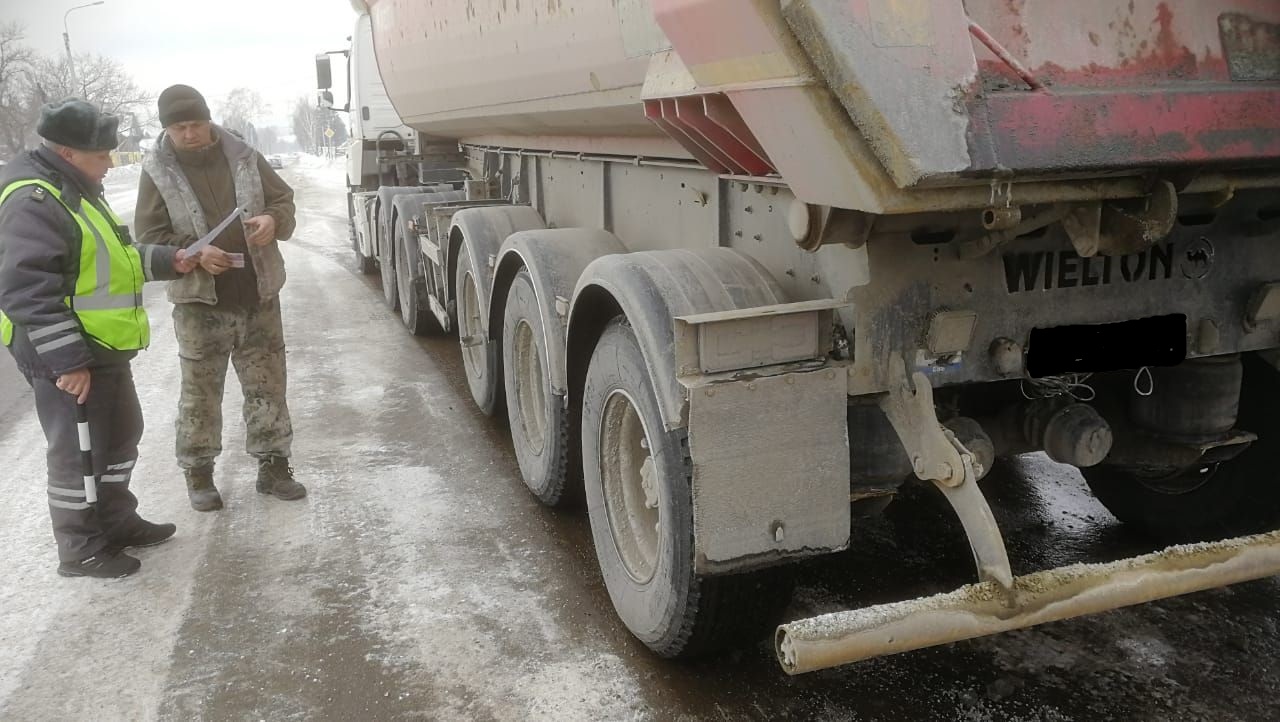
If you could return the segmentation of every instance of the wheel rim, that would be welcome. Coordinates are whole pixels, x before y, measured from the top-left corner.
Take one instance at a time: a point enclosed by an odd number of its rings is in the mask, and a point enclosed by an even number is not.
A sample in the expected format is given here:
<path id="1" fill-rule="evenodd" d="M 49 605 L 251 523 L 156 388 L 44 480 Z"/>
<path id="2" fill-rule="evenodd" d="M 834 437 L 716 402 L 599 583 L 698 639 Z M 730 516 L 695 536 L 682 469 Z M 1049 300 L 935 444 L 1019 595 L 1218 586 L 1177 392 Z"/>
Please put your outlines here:
<path id="1" fill-rule="evenodd" d="M 513 340 L 518 402 L 521 426 L 529 448 L 537 455 L 541 455 L 545 444 L 547 399 L 543 382 L 543 367 L 535 335 L 527 320 L 521 319 L 516 327 Z"/>
<path id="2" fill-rule="evenodd" d="M 599 460 L 606 512 L 610 529 L 624 569 L 635 582 L 643 584 L 652 579 L 656 570 L 659 548 L 659 530 L 661 522 L 661 492 L 656 465 L 650 451 L 652 446 L 635 401 L 623 390 L 614 390 L 605 401 L 601 424 Z"/>
<path id="3" fill-rule="evenodd" d="M 472 273 L 468 270 L 463 272 L 463 289 L 459 316 L 460 338 L 465 366 L 470 376 L 476 379 L 483 377 L 483 352 L 484 340 L 482 336 L 478 294 Z"/>

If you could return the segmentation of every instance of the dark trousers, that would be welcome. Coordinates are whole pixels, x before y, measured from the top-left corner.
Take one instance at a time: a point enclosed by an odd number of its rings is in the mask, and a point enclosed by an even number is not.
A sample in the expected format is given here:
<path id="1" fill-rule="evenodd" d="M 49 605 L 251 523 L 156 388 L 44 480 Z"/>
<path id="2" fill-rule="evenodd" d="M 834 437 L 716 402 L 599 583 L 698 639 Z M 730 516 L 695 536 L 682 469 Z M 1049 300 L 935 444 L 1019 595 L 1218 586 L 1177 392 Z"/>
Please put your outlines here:
<path id="1" fill-rule="evenodd" d="M 143 432 L 143 420 L 130 366 L 119 364 L 91 369 L 91 385 L 87 406 L 98 498 L 96 508 L 86 504 L 77 425 L 75 397 L 57 388 L 54 379 L 28 376 L 27 380 L 33 389 L 38 416 L 47 440 L 48 500 L 54 535 L 61 561 L 77 561 L 98 553 L 116 537 L 127 534 L 137 522 L 137 499 L 128 488 L 138 453 L 138 444 Z"/>

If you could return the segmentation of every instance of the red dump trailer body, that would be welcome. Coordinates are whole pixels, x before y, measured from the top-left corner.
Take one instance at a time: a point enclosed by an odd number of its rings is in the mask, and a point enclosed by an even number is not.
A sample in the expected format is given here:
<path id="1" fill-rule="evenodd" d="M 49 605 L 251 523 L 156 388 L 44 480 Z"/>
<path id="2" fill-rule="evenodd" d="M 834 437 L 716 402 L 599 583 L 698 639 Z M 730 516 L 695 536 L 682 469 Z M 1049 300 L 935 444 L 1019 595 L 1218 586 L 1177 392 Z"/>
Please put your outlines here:
<path id="1" fill-rule="evenodd" d="M 741 0 L 657 0 L 647 3 L 556 2 L 547 5 L 486 2 L 454 4 L 383 0 L 371 4 L 375 28 L 422 28 L 422 32 L 390 31 L 376 35 L 383 77 L 407 123 L 426 133 L 460 139 L 511 135 L 544 137 L 539 144 L 601 150 L 616 138 L 668 136 L 637 111 L 643 101 L 722 91 L 737 107 L 769 156 L 785 161 L 814 137 L 784 134 L 780 128 L 810 126 L 813 109 L 795 101 L 797 87 L 821 88 L 836 99 L 896 186 L 961 185 L 975 178 L 1129 173 L 1152 168 L 1274 167 L 1280 156 L 1276 124 L 1280 95 L 1275 86 L 1280 44 L 1280 3 L 1264 0 L 1035 3 L 975 0 L 745 2 Z M 681 154 L 670 149 L 648 147 L 655 153 Z"/>

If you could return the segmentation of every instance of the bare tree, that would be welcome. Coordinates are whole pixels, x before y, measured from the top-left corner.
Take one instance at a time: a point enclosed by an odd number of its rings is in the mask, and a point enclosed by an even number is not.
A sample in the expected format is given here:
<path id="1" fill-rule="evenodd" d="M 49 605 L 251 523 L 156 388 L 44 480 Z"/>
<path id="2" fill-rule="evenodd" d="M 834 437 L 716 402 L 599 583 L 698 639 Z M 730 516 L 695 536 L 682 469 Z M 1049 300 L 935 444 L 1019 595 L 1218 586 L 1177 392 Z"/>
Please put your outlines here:
<path id="1" fill-rule="evenodd" d="M 219 106 L 222 125 L 228 129 L 237 131 L 246 136 L 251 133 L 256 121 L 263 115 L 265 108 L 264 102 L 259 92 L 242 87 L 233 89 Z"/>
<path id="2" fill-rule="evenodd" d="M 25 30 L 16 21 L 0 25 L 0 154 L 11 157 L 26 147 L 26 135 L 35 124 L 29 94 L 31 84 L 30 77 L 36 58 L 35 53 L 23 44 Z"/>
<path id="3" fill-rule="evenodd" d="M 45 95 L 51 100 L 73 96 L 81 98 L 97 106 L 104 112 L 117 115 L 127 115 L 134 112 L 144 115 L 154 114 L 153 102 L 155 98 L 141 89 L 116 60 L 107 57 L 85 55 L 77 57 L 78 83 L 73 85 L 69 66 L 64 57 L 60 56 L 56 59 L 42 59 L 36 63 L 36 79 Z"/>
<path id="4" fill-rule="evenodd" d="M 317 111 L 312 100 L 303 95 L 296 101 L 292 118 L 292 126 L 298 144 L 304 151 L 315 152 L 319 144 L 320 133 L 322 129 L 318 122 Z"/>
<path id="5" fill-rule="evenodd" d="M 272 154 L 278 151 L 279 140 L 277 130 L 273 127 L 265 127 L 258 130 L 259 150 L 266 154 Z"/>
<path id="6" fill-rule="evenodd" d="M 74 95 L 91 102 L 105 112 L 121 116 L 122 120 L 120 131 L 127 136 L 139 135 L 155 114 L 154 97 L 143 91 L 115 60 L 100 56 L 79 56 L 76 61 L 80 81 L 74 87 L 65 57 L 49 58 L 41 57 L 20 45 L 21 29 L 11 24 L 0 27 L 0 67 L 0 92 L 0 151 L 12 156 L 38 142 L 34 132 L 42 104 Z"/>
<path id="7" fill-rule="evenodd" d="M 35 53 L 23 44 L 25 34 L 24 27 L 14 21 L 0 26 L 0 103 L 7 104 L 13 100 L 13 94 L 18 88 L 19 76 L 30 70 L 36 58 Z"/>

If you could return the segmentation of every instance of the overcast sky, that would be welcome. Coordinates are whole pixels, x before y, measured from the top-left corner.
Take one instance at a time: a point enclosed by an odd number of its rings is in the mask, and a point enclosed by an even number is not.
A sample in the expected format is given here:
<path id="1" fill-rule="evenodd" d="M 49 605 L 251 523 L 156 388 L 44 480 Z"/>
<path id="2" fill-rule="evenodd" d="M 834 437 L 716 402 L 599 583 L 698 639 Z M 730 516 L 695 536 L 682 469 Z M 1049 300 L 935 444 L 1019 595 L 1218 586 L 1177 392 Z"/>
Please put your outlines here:
<path id="1" fill-rule="evenodd" d="M 268 106 L 269 124 L 287 125 L 295 100 L 302 95 L 314 97 L 314 55 L 320 51 L 344 49 L 357 17 L 348 0 L 105 0 L 104 4 L 73 11 L 67 19 L 73 53 L 108 56 L 120 62 L 138 84 L 156 96 L 167 85 L 182 83 L 194 86 L 207 98 L 217 119 L 218 103 L 234 88 L 243 86 L 259 91 Z M 28 45 L 44 55 L 63 54 L 63 15 L 68 9 L 91 0 L 0 0 L 0 22 L 17 21 L 24 26 Z M 334 57 L 335 80 L 343 75 L 341 57 Z M 340 95 L 346 83 L 335 82 L 335 93 Z"/>

